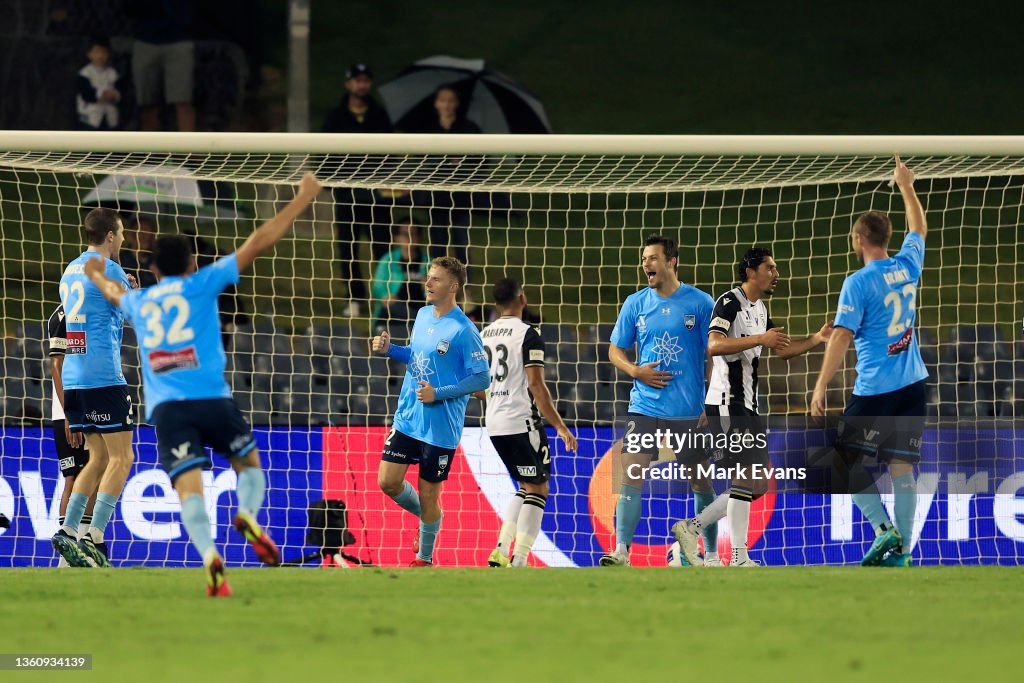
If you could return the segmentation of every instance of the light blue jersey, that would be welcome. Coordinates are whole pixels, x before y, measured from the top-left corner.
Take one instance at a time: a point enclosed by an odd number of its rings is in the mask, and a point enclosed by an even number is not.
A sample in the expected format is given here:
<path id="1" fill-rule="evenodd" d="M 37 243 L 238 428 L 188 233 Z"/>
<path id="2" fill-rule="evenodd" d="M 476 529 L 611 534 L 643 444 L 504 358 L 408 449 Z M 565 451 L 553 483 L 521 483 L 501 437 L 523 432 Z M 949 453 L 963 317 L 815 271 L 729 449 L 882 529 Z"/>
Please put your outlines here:
<path id="1" fill-rule="evenodd" d="M 144 395 L 147 420 L 159 404 L 170 401 L 230 398 L 231 392 L 224 376 L 226 358 L 221 337 L 217 300 L 219 295 L 226 287 L 240 281 L 236 256 L 232 254 L 200 269 L 192 275 L 165 277 L 157 284 L 145 289 L 128 292 L 121 300 L 121 307 L 139 336 L 140 354 L 144 383 Z"/>
<path id="2" fill-rule="evenodd" d="M 871 262 L 847 277 L 840 292 L 838 311 L 833 324 L 853 331 L 857 359 L 856 368 L 857 374 L 853 394 L 860 396 L 869 396 L 895 391 L 926 378 L 928 373 L 921 357 L 914 327 L 916 316 L 917 288 L 922 269 L 925 249 L 924 238 L 914 232 L 908 232 L 900 250 L 894 257 Z"/>
<path id="3" fill-rule="evenodd" d="M 409 349 L 410 355 L 394 421 L 394 428 L 400 432 L 428 444 L 443 448 L 456 448 L 461 439 L 469 395 L 464 395 L 428 404 L 421 403 L 416 396 L 419 381 L 429 382 L 435 389 L 456 384 L 472 375 L 490 372 L 480 333 L 458 306 L 440 318 L 434 317 L 434 306 L 428 305 L 419 310 L 413 327 Z"/>
<path id="4" fill-rule="evenodd" d="M 623 304 L 610 340 L 612 344 L 622 348 L 637 346 L 638 366 L 658 361 L 657 369 L 671 372 L 673 376 L 667 387 L 660 389 L 635 381 L 630 394 L 629 410 L 649 417 L 696 418 L 703 412 L 705 399 L 705 356 L 714 301 L 708 294 L 690 285 L 683 284 L 668 298 L 658 295 L 654 289 L 647 288 L 630 295 Z"/>
<path id="5" fill-rule="evenodd" d="M 90 389 L 127 384 L 121 366 L 121 349 L 124 319 L 122 312 L 106 300 L 99 290 L 84 273 L 84 265 L 90 259 L 99 256 L 98 251 L 88 250 L 72 261 L 65 270 L 59 285 L 60 298 L 66 314 L 67 346 L 62 374 L 64 389 Z M 124 270 L 113 260 L 105 258 L 105 275 L 128 289 L 130 285 Z"/>

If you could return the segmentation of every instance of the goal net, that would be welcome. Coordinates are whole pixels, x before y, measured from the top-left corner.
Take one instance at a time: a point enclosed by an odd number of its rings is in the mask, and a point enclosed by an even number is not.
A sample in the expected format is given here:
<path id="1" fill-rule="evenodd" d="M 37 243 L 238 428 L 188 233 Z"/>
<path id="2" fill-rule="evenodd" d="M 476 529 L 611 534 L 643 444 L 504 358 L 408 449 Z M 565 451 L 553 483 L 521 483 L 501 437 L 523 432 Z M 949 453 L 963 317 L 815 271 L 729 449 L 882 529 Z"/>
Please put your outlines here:
<path id="1" fill-rule="evenodd" d="M 0 565 L 56 566 L 49 538 L 56 530 L 63 482 L 50 429 L 52 401 L 45 321 L 59 303 L 57 284 L 66 264 L 83 251 L 82 217 L 94 205 L 118 207 L 127 227 L 122 263 L 144 281 L 153 233 L 182 232 L 195 235 L 200 265 L 235 249 L 254 227 L 288 201 L 303 170 L 313 170 L 326 185 L 323 193 L 272 255 L 264 256 L 220 302 L 230 385 L 254 428 L 268 474 L 267 506 L 261 515 L 288 559 L 345 556 L 376 565 L 408 565 L 417 525 L 377 488 L 376 473 L 405 368 L 369 355 L 368 337 L 384 327 L 400 342 L 421 299 L 425 259 L 447 253 L 468 261 L 470 281 L 461 304 L 482 325 L 491 317 L 490 285 L 505 275 L 521 281 L 547 347 L 545 374 L 558 408 L 581 442 L 574 456 L 553 439 L 551 494 L 531 561 L 538 566 L 591 566 L 614 543 L 614 425 L 625 416 L 630 385 L 606 360 L 610 332 L 624 297 L 645 286 L 638 266 L 642 242 L 649 233 L 664 233 L 679 242 L 679 277 L 716 297 L 736 284 L 736 262 L 749 246 L 771 246 L 782 277 L 769 306 L 772 318 L 796 337 L 812 334 L 834 314 L 842 280 L 857 267 L 848 236 L 855 216 L 872 208 L 892 213 L 897 249 L 905 229 L 902 201 L 889 183 L 896 150 L 919 177 L 916 185 L 931 226 L 917 307 L 919 340 L 928 371 L 930 422 L 924 436 L 914 553 L 922 563 L 1017 563 L 1024 534 L 1024 454 L 1012 420 L 1024 413 L 1024 345 L 1021 340 L 1024 141 L 1016 138 L 758 138 L 507 136 L 364 136 L 220 134 L 0 133 L 0 260 L 2 264 L 3 362 L 0 408 L 0 511 L 11 523 L 0 531 Z M 872 533 L 848 496 L 779 485 L 752 505 L 751 553 L 768 564 L 838 564 L 858 561 Z M 441 566 L 482 566 L 492 547 L 514 485 L 482 428 L 482 404 L 471 399 L 464 435 L 440 501 L 445 515 L 434 560 Z M 180 523 L 178 499 L 158 462 L 153 427 L 142 424 L 135 432 L 135 463 L 106 536 L 115 565 L 180 566 L 199 562 Z M 693 514 L 693 498 L 684 482 L 648 481 L 632 554 L 633 564 L 664 566 L 671 522 Z M 823 353 L 821 348 L 787 362 L 770 357 L 762 364 L 762 412 L 804 416 Z M 234 475 L 222 459 L 204 476 L 215 539 L 232 565 L 254 562 L 229 522 L 236 503 Z M 344 501 L 348 535 L 310 532 L 309 507 L 319 500 Z M 121 359 L 130 389 L 142 400 L 135 331 L 126 327 Z M 853 389 L 852 351 L 827 398 L 836 412 Z M 788 448 L 793 429 L 769 435 L 773 454 Z M 719 548 L 728 547 L 727 524 L 722 520 Z"/>

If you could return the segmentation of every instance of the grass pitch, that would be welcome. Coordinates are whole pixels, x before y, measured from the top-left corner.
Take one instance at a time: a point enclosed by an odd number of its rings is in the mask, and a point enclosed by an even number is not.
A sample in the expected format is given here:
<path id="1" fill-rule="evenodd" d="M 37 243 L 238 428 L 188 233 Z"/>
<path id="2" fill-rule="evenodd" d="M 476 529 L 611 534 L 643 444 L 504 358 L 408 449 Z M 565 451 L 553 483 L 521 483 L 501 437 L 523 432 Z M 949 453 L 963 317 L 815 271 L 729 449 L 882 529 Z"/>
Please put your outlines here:
<path id="1" fill-rule="evenodd" d="M 93 672 L 9 674 L 19 680 L 46 679 L 164 681 L 356 680 L 360 681 L 649 680 L 886 680 L 940 680 L 1001 678 L 1006 675 L 1024 628 L 1020 587 L 1024 573 L 1018 568 L 956 567 L 877 570 L 796 567 L 754 570 L 595 569 L 498 571 L 465 569 L 233 570 L 229 575 L 235 597 L 213 600 L 205 597 L 202 575 L 198 569 L 6 570 L 0 588 L 0 621 L 4 626 L 4 653 L 92 653 Z"/>

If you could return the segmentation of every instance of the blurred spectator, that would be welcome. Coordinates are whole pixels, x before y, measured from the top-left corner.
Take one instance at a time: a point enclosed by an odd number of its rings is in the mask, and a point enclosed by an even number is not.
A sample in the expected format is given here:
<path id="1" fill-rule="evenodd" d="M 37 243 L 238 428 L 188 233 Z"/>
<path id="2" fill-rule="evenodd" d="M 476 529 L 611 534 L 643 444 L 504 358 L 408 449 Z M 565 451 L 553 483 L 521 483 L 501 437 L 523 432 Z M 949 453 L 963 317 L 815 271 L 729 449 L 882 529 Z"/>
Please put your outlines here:
<path id="1" fill-rule="evenodd" d="M 111 51 L 109 40 L 104 36 L 95 36 L 90 39 L 86 55 L 89 61 L 78 73 L 76 102 L 79 126 L 83 130 L 116 130 L 120 123 L 119 105 L 121 98 L 118 72 L 110 65 Z"/>
<path id="2" fill-rule="evenodd" d="M 432 256 L 452 255 L 468 265 L 468 238 L 470 219 L 471 193 L 462 191 L 416 191 L 413 200 L 414 206 L 429 206 L 430 218 L 429 244 Z M 437 134 L 479 134 L 481 130 L 477 124 L 465 117 L 462 111 L 460 97 L 454 86 L 442 85 L 435 91 L 434 106 L 437 115 L 436 120 L 419 132 Z M 480 163 L 480 159 L 455 156 L 448 156 L 442 163 L 444 177 L 459 180 L 468 180 Z"/>
<path id="3" fill-rule="evenodd" d="M 372 285 L 372 293 L 375 300 L 373 315 L 373 327 L 375 331 L 378 326 L 389 326 L 394 334 L 397 324 L 409 327 L 417 309 L 424 305 L 425 297 L 423 285 L 429 266 L 429 257 L 419 240 L 419 232 L 415 225 L 407 221 L 395 226 L 393 248 L 378 261 Z"/>
<path id="4" fill-rule="evenodd" d="M 334 187 L 335 225 L 342 279 L 346 281 L 350 301 L 342 313 L 347 316 L 361 315 L 361 305 L 368 297 L 366 283 L 358 263 L 358 244 L 361 239 L 370 239 L 374 259 L 380 258 L 387 249 L 390 241 L 390 208 L 398 198 L 392 193 L 374 191 L 362 188 Z M 355 63 L 348 68 L 344 84 L 345 90 L 340 103 L 329 112 L 322 127 L 322 132 L 349 133 L 392 133 L 392 124 L 386 111 L 370 94 L 373 83 L 373 73 L 365 63 Z M 356 174 L 359 169 L 343 167 L 337 170 L 343 176 Z"/>
<path id="5" fill-rule="evenodd" d="M 134 217 L 125 233 L 125 238 L 119 256 L 120 265 L 128 273 L 134 275 L 140 287 L 144 288 L 156 284 L 156 278 L 150 269 L 152 245 L 156 234 L 156 223 L 154 217 L 143 214 L 139 214 Z"/>
<path id="6" fill-rule="evenodd" d="M 148 0 L 144 2 L 135 1 L 127 3 L 127 10 L 134 18 L 135 38 L 132 59 L 133 76 L 137 103 L 140 109 L 140 129 L 150 131 L 159 130 L 162 104 L 173 104 L 176 111 L 177 130 L 182 131 L 194 131 L 196 127 L 196 115 L 193 103 L 194 33 L 195 0 Z"/>

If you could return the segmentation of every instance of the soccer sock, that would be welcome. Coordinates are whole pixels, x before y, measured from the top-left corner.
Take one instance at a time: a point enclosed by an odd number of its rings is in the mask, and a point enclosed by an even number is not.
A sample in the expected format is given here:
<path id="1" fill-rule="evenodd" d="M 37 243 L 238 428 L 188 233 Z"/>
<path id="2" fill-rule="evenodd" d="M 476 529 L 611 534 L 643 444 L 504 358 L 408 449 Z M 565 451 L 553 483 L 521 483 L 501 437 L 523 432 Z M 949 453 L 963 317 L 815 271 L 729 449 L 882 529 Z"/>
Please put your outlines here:
<path id="1" fill-rule="evenodd" d="M 751 489 L 733 485 L 730 491 L 727 507 L 727 515 L 729 520 L 733 561 L 745 561 L 747 557 L 747 538 L 749 525 L 750 507 L 753 496 Z"/>
<path id="2" fill-rule="evenodd" d="M 528 557 L 535 539 L 540 532 L 541 522 L 546 502 L 546 497 L 539 494 L 527 494 L 519 516 L 518 530 L 515 539 L 515 550 L 512 566 L 526 566 Z"/>
<path id="3" fill-rule="evenodd" d="M 632 542 L 635 531 L 640 519 L 642 501 L 641 497 L 642 489 L 625 483 L 621 487 L 616 509 L 615 526 L 617 546 L 629 546 Z"/>
<path id="4" fill-rule="evenodd" d="M 93 511 L 93 520 L 92 524 L 89 528 L 89 533 L 95 543 L 99 543 L 103 542 L 103 535 L 106 527 L 116 507 L 117 497 L 106 493 L 97 493 Z"/>
<path id="5" fill-rule="evenodd" d="M 499 532 L 499 537 L 497 547 L 503 554 L 508 555 L 508 549 L 516 535 L 518 519 L 521 513 L 526 496 L 526 492 L 524 488 L 519 489 L 509 503 L 505 513 L 502 525 Z"/>
<path id="6" fill-rule="evenodd" d="M 70 496 L 68 501 L 64 523 L 62 527 L 70 536 L 76 536 L 78 526 L 81 521 L 86 509 L 88 501 L 88 495 L 73 492 Z"/>
<path id="7" fill-rule="evenodd" d="M 264 501 L 266 481 L 263 470 L 259 467 L 247 467 L 239 472 L 237 476 L 237 494 L 239 511 L 254 516 L 258 513 L 262 506 Z"/>
<path id="8" fill-rule="evenodd" d="M 701 535 L 704 541 L 705 557 L 712 556 L 717 557 L 717 524 L 701 525 Z M 694 492 L 695 498 L 697 516 L 708 507 L 713 504 L 716 499 L 714 491 L 700 491 Z"/>
<path id="9" fill-rule="evenodd" d="M 197 494 L 192 494 L 182 501 L 181 508 L 181 518 L 184 525 L 194 546 L 199 552 L 205 563 L 216 552 L 210 529 L 210 522 L 205 507 L 203 497 Z"/>
<path id="10" fill-rule="evenodd" d="M 91 526 L 92 522 L 92 515 L 88 514 L 84 514 L 82 519 L 78 526 L 77 533 L 77 537 L 80 541 L 85 535 Z"/>
<path id="11" fill-rule="evenodd" d="M 432 556 L 436 540 L 441 524 L 440 519 L 435 522 L 427 524 L 421 520 L 419 528 L 419 539 L 420 543 L 417 558 L 427 562 L 432 562 Z"/>
<path id="12" fill-rule="evenodd" d="M 730 497 L 729 494 L 724 494 L 715 498 L 713 502 L 702 510 L 695 519 L 702 530 L 706 527 L 714 525 L 721 519 L 726 516 L 728 502 Z"/>
<path id="13" fill-rule="evenodd" d="M 419 498 L 417 492 L 408 481 L 403 481 L 403 487 L 401 492 L 391 498 L 401 507 L 414 515 L 418 518 L 421 513 L 421 507 Z"/>
<path id="14" fill-rule="evenodd" d="M 894 494 L 894 518 L 895 525 L 903 540 L 900 552 L 905 553 L 910 553 L 913 534 L 913 527 L 917 501 L 916 484 L 912 472 L 892 479 Z"/>

